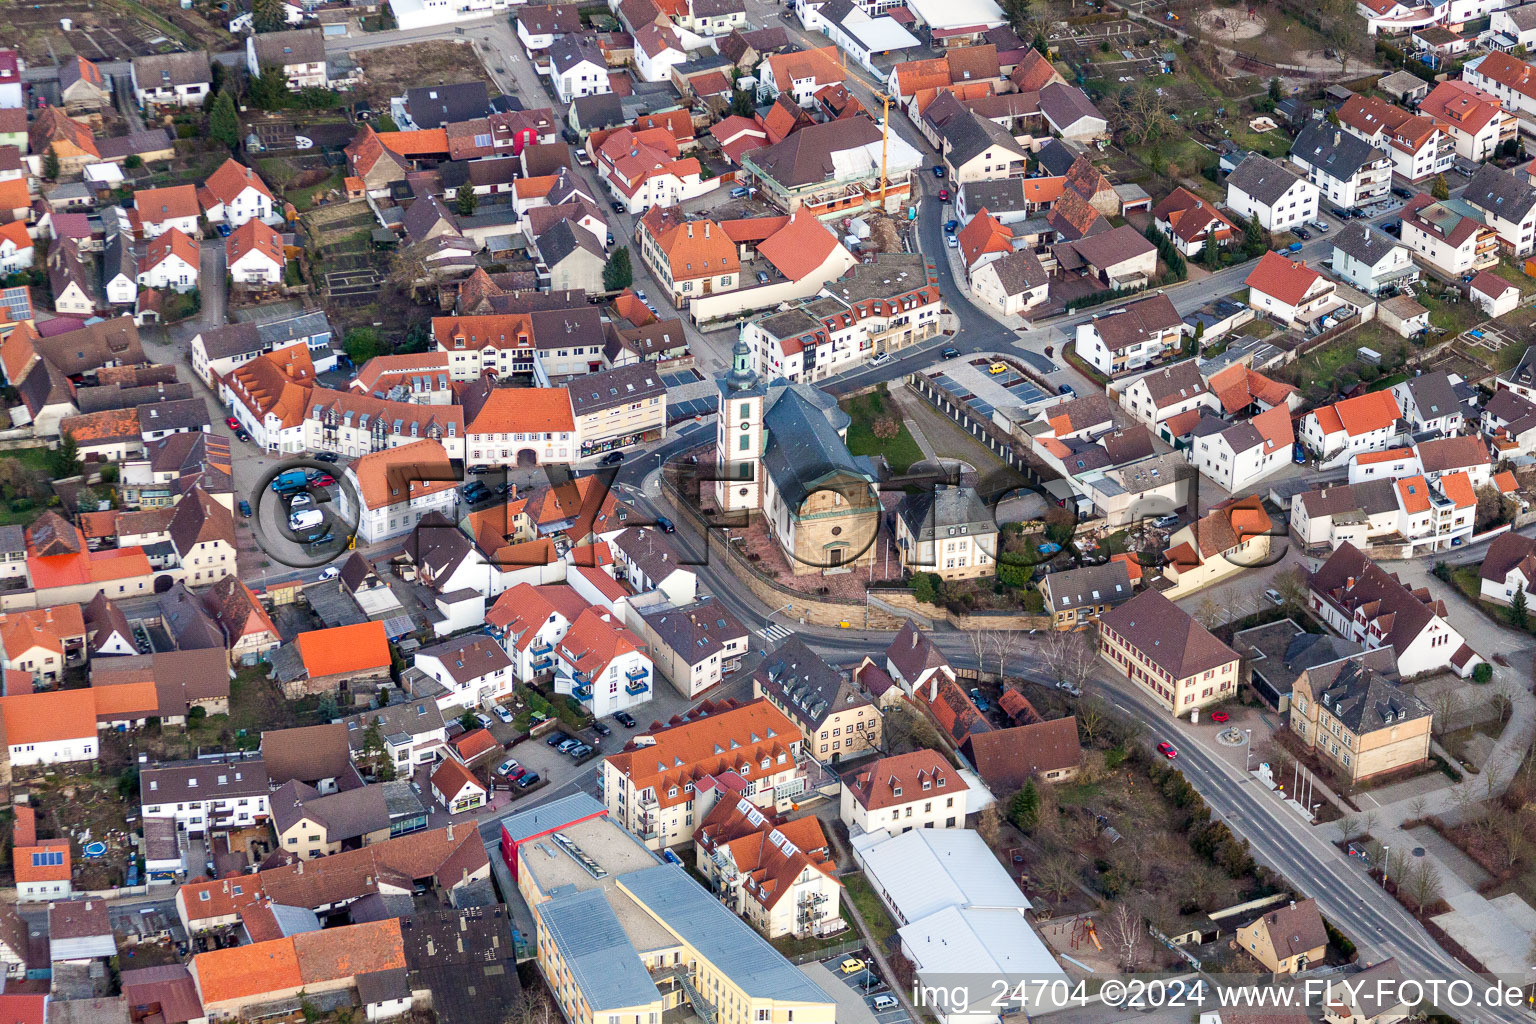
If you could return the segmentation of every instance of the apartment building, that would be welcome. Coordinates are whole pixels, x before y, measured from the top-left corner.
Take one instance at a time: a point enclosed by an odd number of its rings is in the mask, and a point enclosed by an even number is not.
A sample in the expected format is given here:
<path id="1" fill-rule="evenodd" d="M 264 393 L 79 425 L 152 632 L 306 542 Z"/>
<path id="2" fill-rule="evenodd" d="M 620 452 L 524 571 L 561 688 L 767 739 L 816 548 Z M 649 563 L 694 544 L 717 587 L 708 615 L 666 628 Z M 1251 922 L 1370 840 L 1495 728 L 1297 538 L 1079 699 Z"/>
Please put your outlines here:
<path id="1" fill-rule="evenodd" d="M 1102 658 L 1155 699 L 1177 717 L 1230 697 L 1237 692 L 1239 655 L 1157 591 L 1147 590 L 1101 616 L 1097 647 Z"/>

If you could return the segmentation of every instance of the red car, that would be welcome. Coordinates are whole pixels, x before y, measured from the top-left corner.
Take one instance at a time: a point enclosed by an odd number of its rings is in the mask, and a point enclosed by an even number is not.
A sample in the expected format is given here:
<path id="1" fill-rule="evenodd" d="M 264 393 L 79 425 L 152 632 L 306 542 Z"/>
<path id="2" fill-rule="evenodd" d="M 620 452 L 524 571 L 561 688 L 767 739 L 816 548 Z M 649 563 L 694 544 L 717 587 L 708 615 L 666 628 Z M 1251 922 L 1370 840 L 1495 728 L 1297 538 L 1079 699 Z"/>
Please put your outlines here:
<path id="1" fill-rule="evenodd" d="M 1177 757 L 1177 751 L 1168 741 L 1162 741 L 1157 746 L 1157 750 L 1167 758 L 1171 760 Z"/>
<path id="2" fill-rule="evenodd" d="M 938 198 L 943 202 L 948 202 L 950 197 L 949 191 L 946 189 L 941 189 L 938 193 Z"/>
<path id="3" fill-rule="evenodd" d="M 1213 722 L 1220 723 L 1224 723 L 1228 722 L 1230 717 L 1229 714 L 1223 711 L 1216 711 L 1211 713 L 1210 717 Z"/>
<path id="4" fill-rule="evenodd" d="M 236 418 L 231 416 L 226 418 L 226 425 L 232 430 L 240 429 L 240 423 Z"/>
<path id="5" fill-rule="evenodd" d="M 324 473 L 318 473 L 310 478 L 310 484 L 314 486 L 329 487 L 335 485 L 335 480 L 332 475 Z"/>

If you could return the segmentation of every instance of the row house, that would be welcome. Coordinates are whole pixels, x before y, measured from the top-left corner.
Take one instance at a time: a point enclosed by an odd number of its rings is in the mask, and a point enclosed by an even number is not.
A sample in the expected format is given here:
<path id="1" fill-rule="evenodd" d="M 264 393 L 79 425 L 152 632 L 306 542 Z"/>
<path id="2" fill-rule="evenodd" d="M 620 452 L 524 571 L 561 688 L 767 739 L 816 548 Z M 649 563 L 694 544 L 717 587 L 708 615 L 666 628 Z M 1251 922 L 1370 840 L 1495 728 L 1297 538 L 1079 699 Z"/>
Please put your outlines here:
<path id="1" fill-rule="evenodd" d="M 345 469 L 345 475 L 352 488 L 340 488 L 338 508 L 342 516 L 355 517 L 359 539 L 368 544 L 377 543 L 410 532 L 428 512 L 437 511 L 452 517 L 456 512 L 458 474 L 453 468 L 444 446 L 436 440 L 424 439 L 364 454 Z M 358 509 L 351 509 L 354 493 Z"/>
<path id="2" fill-rule="evenodd" d="M 310 390 L 300 424 L 305 449 L 313 452 L 327 451 L 350 459 L 421 441 L 433 442 L 442 447 L 450 459 L 463 459 L 465 450 L 464 410 L 462 406 L 426 406 L 414 402 L 382 399 L 348 390 L 342 391 L 316 386 Z"/>
<path id="3" fill-rule="evenodd" d="M 1524 117 L 1536 116 L 1536 67 L 1509 54 L 1495 50 L 1468 61 L 1462 68 L 1462 81 L 1498 99 L 1505 110 Z"/>

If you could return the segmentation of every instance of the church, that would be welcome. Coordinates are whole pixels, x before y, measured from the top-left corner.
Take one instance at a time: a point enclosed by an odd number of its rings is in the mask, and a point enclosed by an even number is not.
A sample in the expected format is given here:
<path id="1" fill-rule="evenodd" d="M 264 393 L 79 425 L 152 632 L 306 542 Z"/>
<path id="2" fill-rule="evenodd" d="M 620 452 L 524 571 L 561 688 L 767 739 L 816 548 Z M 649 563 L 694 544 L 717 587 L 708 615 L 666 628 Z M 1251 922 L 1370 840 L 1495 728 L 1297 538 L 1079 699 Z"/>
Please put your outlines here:
<path id="1" fill-rule="evenodd" d="M 831 395 L 811 386 L 780 379 L 764 383 L 755 372 L 749 347 L 739 339 L 733 353 L 733 368 L 721 378 L 717 436 L 715 502 L 722 512 L 745 511 L 762 515 L 796 575 L 844 572 L 873 562 L 881 510 L 874 468 L 868 456 L 852 456 L 845 441 L 850 419 Z"/>

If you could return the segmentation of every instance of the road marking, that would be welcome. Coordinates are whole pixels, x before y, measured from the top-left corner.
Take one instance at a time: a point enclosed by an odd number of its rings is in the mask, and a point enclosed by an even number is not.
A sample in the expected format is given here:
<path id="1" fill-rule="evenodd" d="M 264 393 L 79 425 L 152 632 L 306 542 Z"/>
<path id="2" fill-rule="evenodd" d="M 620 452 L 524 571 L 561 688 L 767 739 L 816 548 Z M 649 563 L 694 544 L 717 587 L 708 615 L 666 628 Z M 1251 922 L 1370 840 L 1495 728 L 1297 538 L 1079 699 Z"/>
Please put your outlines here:
<path id="1" fill-rule="evenodd" d="M 791 630 L 781 625 L 771 623 L 758 631 L 766 643 L 771 644 L 781 642 L 793 635 Z"/>

